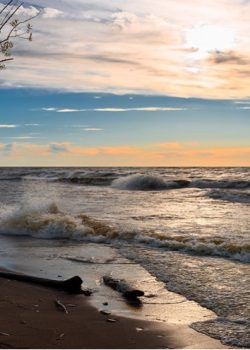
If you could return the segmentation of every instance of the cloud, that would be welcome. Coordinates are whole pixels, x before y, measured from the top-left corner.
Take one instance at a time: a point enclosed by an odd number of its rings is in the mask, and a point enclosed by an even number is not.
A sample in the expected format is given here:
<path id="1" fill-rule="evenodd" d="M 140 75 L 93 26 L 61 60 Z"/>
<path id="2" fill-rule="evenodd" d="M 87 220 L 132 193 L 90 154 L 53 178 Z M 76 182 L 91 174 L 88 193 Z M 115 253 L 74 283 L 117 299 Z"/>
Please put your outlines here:
<path id="1" fill-rule="evenodd" d="M 64 109 L 55 109 L 56 112 L 61 113 L 70 113 L 75 112 L 86 111 L 84 110 L 74 109 L 66 108 Z"/>
<path id="2" fill-rule="evenodd" d="M 55 111 L 58 109 L 54 107 L 43 107 L 42 110 L 47 111 Z"/>
<path id="3" fill-rule="evenodd" d="M 63 144 L 55 143 L 51 143 L 49 146 L 49 152 L 52 153 L 63 153 L 68 152 L 68 150 L 67 145 Z"/>
<path id="4" fill-rule="evenodd" d="M 242 146 L 226 146 L 206 145 L 202 143 L 191 142 L 167 141 L 159 144 L 152 144 L 137 146 L 122 145 L 120 146 L 110 146 L 106 145 L 95 147 L 77 146 L 68 142 L 60 143 L 55 142 L 48 144 L 16 143 L 4 144 L 0 145 L 0 158 L 3 165 L 37 165 L 70 166 L 103 165 L 134 166 L 250 166 L 250 147 Z"/>
<path id="5" fill-rule="evenodd" d="M 94 111 L 105 112 L 119 112 L 138 111 L 180 111 L 187 110 L 187 108 L 179 107 L 157 107 L 151 106 L 153 107 L 146 107 L 128 108 L 98 108 L 94 109 Z"/>
<path id="6" fill-rule="evenodd" d="M 227 64 L 246 65 L 250 65 L 250 58 L 243 57 L 243 56 L 239 54 L 232 51 L 217 51 L 210 53 L 209 60 L 210 61 L 213 63 L 220 64 Z"/>
<path id="7" fill-rule="evenodd" d="M 68 108 L 60 109 L 54 108 L 49 109 L 49 111 L 51 111 L 59 113 L 63 113 L 84 112 L 118 112 L 143 111 L 155 112 L 160 111 L 183 111 L 189 109 L 185 107 L 170 107 L 150 106 L 146 106 L 144 107 L 123 108 L 112 107 L 98 108 L 78 109 Z M 44 110 L 48 111 L 48 109 L 41 108 Z"/>
<path id="8" fill-rule="evenodd" d="M 242 104 L 246 105 L 250 104 L 250 101 L 244 100 L 246 101 L 232 101 L 236 104 Z"/>
<path id="9" fill-rule="evenodd" d="M 182 0 L 178 1 L 164 0 L 136 0 L 132 1 L 102 0 L 25 0 L 25 12 L 29 8 L 42 8 L 44 13 L 33 21 L 34 42 L 16 41 L 14 51 L 15 59 L 11 64 L 11 68 L 1 72 L 1 86 L 16 86 L 74 91 L 103 92 L 138 94 L 157 94 L 186 97 L 227 98 L 244 98 L 250 95 L 249 89 L 250 53 L 248 33 L 250 32 L 250 6 L 242 6 L 241 1 L 231 0 L 218 0 L 213 5 L 207 0 Z M 197 58 L 199 48 L 187 47 L 185 32 L 204 23 L 214 27 L 229 28 L 233 35 L 232 46 L 225 51 L 219 47 L 217 53 L 207 53 L 205 59 Z"/>
<path id="10" fill-rule="evenodd" d="M 0 153 L 4 156 L 10 156 L 14 146 L 12 143 L 10 143 L 8 144 L 0 145 Z"/>
<path id="11" fill-rule="evenodd" d="M 103 131 L 103 129 L 101 128 L 84 128 L 80 130 L 87 131 L 93 132 L 92 131 L 94 132 L 95 131 Z"/>
<path id="12" fill-rule="evenodd" d="M 48 8 L 44 8 L 42 12 L 42 16 L 45 18 L 47 18 L 51 19 L 60 17 L 64 15 L 65 14 L 61 11 L 54 8 L 52 8 L 46 7 Z"/>
<path id="13" fill-rule="evenodd" d="M 18 125 L 10 124 L 2 124 L 1 126 L 0 124 L 0 128 L 14 128 L 18 127 Z"/>
<path id="14" fill-rule="evenodd" d="M 39 137 L 29 136 L 16 136 L 12 137 L 8 137 L 9 139 L 22 140 L 26 140 L 38 138 Z"/>

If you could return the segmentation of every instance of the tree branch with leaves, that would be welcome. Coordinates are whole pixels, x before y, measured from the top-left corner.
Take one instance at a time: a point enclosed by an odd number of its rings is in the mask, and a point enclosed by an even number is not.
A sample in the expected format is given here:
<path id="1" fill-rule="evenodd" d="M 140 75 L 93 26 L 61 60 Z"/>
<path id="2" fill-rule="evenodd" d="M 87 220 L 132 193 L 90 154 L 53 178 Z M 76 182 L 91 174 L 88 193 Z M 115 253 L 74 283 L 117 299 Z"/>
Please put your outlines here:
<path id="1" fill-rule="evenodd" d="M 26 18 L 23 18 L 23 16 L 18 16 L 18 12 L 24 4 L 18 1 L 10 0 L 0 9 L 0 70 L 5 68 L 5 63 L 14 59 L 12 56 L 12 48 L 14 47 L 14 43 L 15 39 L 21 39 L 25 40 L 32 41 L 32 27 L 30 23 L 31 20 L 39 15 L 39 11 L 36 15 Z"/>

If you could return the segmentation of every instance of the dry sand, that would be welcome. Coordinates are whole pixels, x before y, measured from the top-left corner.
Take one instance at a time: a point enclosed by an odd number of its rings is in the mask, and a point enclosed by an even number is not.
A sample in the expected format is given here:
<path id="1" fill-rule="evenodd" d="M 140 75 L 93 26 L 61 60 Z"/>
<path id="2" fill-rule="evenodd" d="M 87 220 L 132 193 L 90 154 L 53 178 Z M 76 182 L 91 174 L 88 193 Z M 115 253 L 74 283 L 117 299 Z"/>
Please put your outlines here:
<path id="1" fill-rule="evenodd" d="M 196 332 L 188 327 L 166 324 L 159 322 L 151 322 L 134 319 L 128 319 L 114 315 L 105 315 L 89 304 L 88 297 L 81 295 L 70 295 L 63 292 L 6 279 L 0 278 L 0 348 L 117 348 L 226 348 L 218 341 Z M 55 304 L 55 300 L 59 300 L 66 306 L 68 313 L 59 310 Z M 114 319 L 116 322 L 109 322 L 108 319 Z"/>

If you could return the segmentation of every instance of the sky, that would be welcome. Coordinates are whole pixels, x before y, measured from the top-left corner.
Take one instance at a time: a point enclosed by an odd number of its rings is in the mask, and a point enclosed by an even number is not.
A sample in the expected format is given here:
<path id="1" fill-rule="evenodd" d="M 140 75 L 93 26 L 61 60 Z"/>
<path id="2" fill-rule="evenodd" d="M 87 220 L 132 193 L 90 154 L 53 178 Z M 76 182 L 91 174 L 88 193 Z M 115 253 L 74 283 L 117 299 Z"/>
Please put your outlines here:
<path id="1" fill-rule="evenodd" d="M 19 11 L 19 19 L 39 14 L 32 22 L 33 30 L 33 41 L 16 40 L 12 51 L 14 58 L 0 74 L 0 165 L 5 166 L 250 166 L 250 47 L 249 43 L 250 23 L 250 1 L 246 0 L 135 0 L 131 1 L 125 0 L 26 0 Z M 6 1 L 0 0 L 0 9 Z"/>

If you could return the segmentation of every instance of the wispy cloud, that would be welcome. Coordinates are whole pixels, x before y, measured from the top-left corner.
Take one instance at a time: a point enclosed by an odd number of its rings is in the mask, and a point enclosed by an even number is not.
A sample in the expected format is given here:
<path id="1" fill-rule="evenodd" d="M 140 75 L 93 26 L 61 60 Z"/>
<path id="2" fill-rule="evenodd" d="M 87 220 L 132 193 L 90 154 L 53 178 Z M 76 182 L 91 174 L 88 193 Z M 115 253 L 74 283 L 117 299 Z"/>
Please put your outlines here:
<path id="1" fill-rule="evenodd" d="M 1 126 L 0 124 L 0 128 L 14 128 L 18 127 L 18 125 L 10 124 L 2 124 Z"/>
<path id="2" fill-rule="evenodd" d="M 103 129 L 101 128 L 84 128 L 80 130 L 92 132 L 99 131 L 103 131 Z"/>
<path id="3" fill-rule="evenodd" d="M 68 152 L 68 148 L 66 144 L 58 143 L 53 143 L 49 145 L 49 152 L 57 154 L 59 153 L 63 153 Z"/>
<path id="4" fill-rule="evenodd" d="M 31 136 L 14 136 L 12 137 L 8 137 L 6 138 L 17 140 L 24 140 L 35 139 L 39 137 Z"/>
<path id="5" fill-rule="evenodd" d="M 189 108 L 183 107 L 171 107 L 151 106 L 147 106 L 143 107 L 139 107 L 127 108 L 120 107 L 122 108 L 115 107 L 95 108 L 89 108 L 85 109 L 84 107 L 83 109 L 65 108 L 61 109 L 57 108 L 52 108 L 48 109 L 42 108 L 42 110 L 43 110 L 60 113 L 64 113 L 85 112 L 129 112 L 134 111 L 139 112 L 143 111 L 147 112 L 168 111 L 184 111 L 188 109 Z"/>
<path id="6" fill-rule="evenodd" d="M 42 110 L 47 111 L 56 111 L 57 109 L 58 108 L 50 107 L 46 107 L 42 108 Z"/>
<path id="7" fill-rule="evenodd" d="M 23 165 L 42 165 L 46 164 L 57 165 L 110 165 L 126 165 L 130 166 L 134 165 L 163 166 L 192 166 L 196 165 L 205 166 L 221 166 L 236 165 L 249 166 L 250 162 L 250 147 L 238 146 L 223 146 L 210 145 L 210 146 L 195 142 L 180 142 L 176 141 L 142 146 L 128 146 L 130 145 L 89 147 L 79 146 L 66 142 L 62 143 L 53 142 L 49 144 L 16 143 L 0 144 L 0 159 L 2 155 L 2 164 L 9 165 L 15 165 L 17 160 Z"/>
<path id="8" fill-rule="evenodd" d="M 69 108 L 65 108 L 63 109 L 55 109 L 54 111 L 58 112 L 59 113 L 68 113 L 77 112 L 84 111 L 86 110 L 73 109 Z"/>
<path id="9" fill-rule="evenodd" d="M 235 104 L 242 104 L 246 105 L 250 104 L 250 101 L 244 100 L 246 101 L 234 101 Z"/>
<path id="10" fill-rule="evenodd" d="M 9 144 L 0 145 L 0 154 L 2 154 L 4 156 L 9 156 L 11 153 L 13 149 L 13 144 L 9 143 Z"/>

